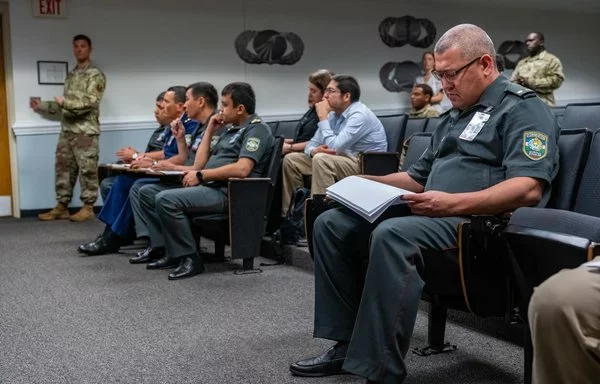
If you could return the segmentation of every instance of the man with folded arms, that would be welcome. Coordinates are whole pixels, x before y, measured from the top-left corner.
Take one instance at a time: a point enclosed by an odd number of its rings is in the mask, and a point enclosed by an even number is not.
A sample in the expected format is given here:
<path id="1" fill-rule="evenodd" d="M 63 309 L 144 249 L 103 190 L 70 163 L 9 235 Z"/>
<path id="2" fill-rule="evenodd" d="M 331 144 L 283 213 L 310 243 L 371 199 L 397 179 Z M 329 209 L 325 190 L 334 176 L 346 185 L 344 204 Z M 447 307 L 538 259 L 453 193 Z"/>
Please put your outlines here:
<path id="1" fill-rule="evenodd" d="M 291 373 L 302 376 L 322 376 L 349 372 L 366 378 L 368 383 L 401 383 L 408 374 L 404 360 L 410 343 L 422 290 L 425 284 L 420 275 L 424 268 L 430 268 L 437 261 L 423 258 L 422 250 L 444 251 L 458 247 L 458 225 L 474 214 L 498 214 L 524 206 L 544 206 L 549 199 L 552 181 L 558 170 L 558 140 L 559 128 L 551 111 L 533 92 L 500 76 L 496 67 L 494 44 L 484 30 L 474 25 L 464 24 L 452 28 L 441 37 L 435 47 L 435 69 L 432 74 L 439 79 L 454 109 L 444 114 L 429 146 L 420 159 L 406 171 L 369 179 L 402 188 L 416 193 L 402 196 L 413 215 L 398 217 L 384 216 L 372 224 L 346 209 L 332 209 L 320 215 L 314 224 L 315 294 L 314 336 L 336 341 L 335 345 L 320 355 L 293 363 L 290 367 Z M 461 288 L 448 286 L 449 293 L 459 293 Z M 446 273 L 459 273 L 457 268 Z"/>

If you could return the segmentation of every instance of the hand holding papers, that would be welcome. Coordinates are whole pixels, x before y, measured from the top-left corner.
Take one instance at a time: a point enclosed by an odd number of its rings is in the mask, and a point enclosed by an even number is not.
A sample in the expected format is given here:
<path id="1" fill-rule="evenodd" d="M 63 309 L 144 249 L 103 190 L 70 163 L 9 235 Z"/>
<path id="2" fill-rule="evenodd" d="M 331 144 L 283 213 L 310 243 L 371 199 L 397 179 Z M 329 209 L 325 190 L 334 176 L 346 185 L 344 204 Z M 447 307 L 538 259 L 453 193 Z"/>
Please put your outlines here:
<path id="1" fill-rule="evenodd" d="M 392 205 L 405 203 L 400 196 L 414 193 L 413 192 L 356 176 L 349 176 L 331 186 L 326 189 L 326 195 L 330 198 L 344 205 L 372 223 L 388 208 Z"/>

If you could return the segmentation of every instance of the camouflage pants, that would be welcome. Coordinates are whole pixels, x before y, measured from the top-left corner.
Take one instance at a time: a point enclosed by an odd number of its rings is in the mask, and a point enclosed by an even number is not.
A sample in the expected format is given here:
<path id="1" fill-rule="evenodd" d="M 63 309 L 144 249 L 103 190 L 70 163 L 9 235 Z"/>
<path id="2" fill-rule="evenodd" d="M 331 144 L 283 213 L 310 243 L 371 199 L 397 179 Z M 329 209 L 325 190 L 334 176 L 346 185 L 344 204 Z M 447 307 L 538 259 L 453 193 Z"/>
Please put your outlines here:
<path id="1" fill-rule="evenodd" d="M 80 197 L 82 202 L 92 204 L 96 201 L 99 187 L 97 170 L 99 154 L 99 135 L 94 135 L 78 134 L 70 132 L 61 131 L 58 141 L 56 151 L 55 176 L 55 182 L 56 198 L 58 202 L 68 204 L 71 200 L 74 187 L 78 176 L 81 189 Z"/>

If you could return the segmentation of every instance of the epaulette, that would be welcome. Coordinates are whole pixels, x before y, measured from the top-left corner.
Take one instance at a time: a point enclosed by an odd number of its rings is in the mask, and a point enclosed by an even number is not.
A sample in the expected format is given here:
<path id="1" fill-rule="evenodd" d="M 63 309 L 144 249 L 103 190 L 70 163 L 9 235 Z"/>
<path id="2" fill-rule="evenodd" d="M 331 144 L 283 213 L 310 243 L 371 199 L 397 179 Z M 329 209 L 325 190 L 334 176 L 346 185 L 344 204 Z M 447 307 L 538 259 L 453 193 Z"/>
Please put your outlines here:
<path id="1" fill-rule="evenodd" d="M 249 123 L 251 124 L 260 123 L 261 121 L 261 119 L 260 118 L 256 118 L 254 119 Z"/>
<path id="2" fill-rule="evenodd" d="M 509 83 L 506 88 L 505 92 L 513 94 L 520 97 L 520 98 L 524 98 L 535 97 L 536 95 L 534 91 L 515 83 Z"/>

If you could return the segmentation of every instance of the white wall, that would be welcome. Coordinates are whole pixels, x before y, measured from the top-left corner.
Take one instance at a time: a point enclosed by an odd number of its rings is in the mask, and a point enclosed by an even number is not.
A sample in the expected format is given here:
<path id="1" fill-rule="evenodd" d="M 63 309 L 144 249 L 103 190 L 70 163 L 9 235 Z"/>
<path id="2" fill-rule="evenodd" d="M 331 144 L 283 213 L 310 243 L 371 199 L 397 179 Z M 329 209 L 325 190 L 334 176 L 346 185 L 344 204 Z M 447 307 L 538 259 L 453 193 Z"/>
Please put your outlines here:
<path id="1" fill-rule="evenodd" d="M 107 87 L 101 107 L 101 119 L 105 127 L 127 130 L 132 124 L 138 128 L 146 124 L 151 130 L 153 99 L 158 92 L 173 84 L 185 85 L 198 80 L 211 81 L 218 89 L 231 81 L 243 80 L 252 84 L 257 94 L 257 111 L 264 116 L 299 115 L 306 109 L 306 76 L 317 68 L 329 68 L 338 73 L 348 73 L 357 76 L 363 92 L 362 100 L 377 111 L 407 108 L 407 94 L 387 93 L 380 84 L 378 74 L 382 65 L 388 61 L 419 60 L 422 50 L 411 47 L 389 48 L 382 43 L 378 34 L 378 25 L 385 17 L 409 15 L 428 18 L 436 24 L 439 36 L 449 27 L 462 22 L 476 23 L 488 31 L 497 46 L 504 40 L 522 39 L 529 31 L 544 31 L 548 50 L 562 59 L 567 79 L 556 94 L 558 103 L 576 100 L 600 100 L 600 79 L 597 75 L 596 63 L 600 62 L 600 51 L 595 48 L 600 30 L 597 22 L 598 14 L 579 14 L 562 11 L 537 11 L 453 5 L 379 0 L 306 0 L 299 2 L 268 0 L 232 0 L 225 2 L 202 2 L 195 0 L 69 0 L 69 18 L 52 20 L 33 18 L 30 0 L 10 0 L 10 19 L 15 112 L 13 125 L 16 134 L 38 132 L 37 138 L 17 136 L 22 210 L 50 207 L 54 204 L 52 181 L 54 148 L 58 123 L 45 121 L 27 107 L 29 96 L 54 97 L 62 92 L 62 86 L 37 85 L 36 60 L 67 60 L 73 65 L 70 40 L 75 33 L 87 33 L 94 42 L 93 58 L 107 75 Z M 305 45 L 304 57 L 294 66 L 245 65 L 237 56 L 232 42 L 243 29 L 268 29 L 293 32 L 302 37 Z M 103 158 L 109 159 L 120 144 L 128 144 L 129 136 L 106 134 L 101 149 Z M 48 185 L 47 192 L 39 188 L 40 173 Z M 39 161 L 35 164 L 25 161 L 33 152 Z M 26 193 L 37 182 L 36 198 Z M 130 137 L 139 139 L 137 131 Z"/>

